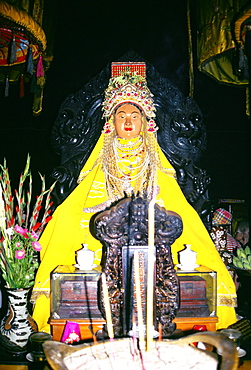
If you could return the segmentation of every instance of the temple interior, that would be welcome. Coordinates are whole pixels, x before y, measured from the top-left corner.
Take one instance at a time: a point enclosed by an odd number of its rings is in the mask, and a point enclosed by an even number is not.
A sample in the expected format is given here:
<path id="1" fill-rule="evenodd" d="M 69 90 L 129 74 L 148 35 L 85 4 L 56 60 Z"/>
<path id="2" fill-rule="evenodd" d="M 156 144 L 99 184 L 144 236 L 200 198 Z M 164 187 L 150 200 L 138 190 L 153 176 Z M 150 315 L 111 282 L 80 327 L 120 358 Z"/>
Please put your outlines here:
<path id="1" fill-rule="evenodd" d="M 78 354 L 87 344 L 132 338 L 139 341 L 139 354 L 145 339 L 146 353 L 151 351 L 151 343 L 180 340 L 183 349 L 191 345 L 190 335 L 199 335 L 191 342 L 213 354 L 213 359 L 201 359 L 202 363 L 221 357 L 221 369 L 251 369 L 251 303 L 250 299 L 251 253 L 249 248 L 250 198 L 250 68 L 251 6 L 246 0 L 205 2 L 187 0 L 167 1 L 99 1 L 0 0 L 0 233 L 1 262 L 0 348 L 6 349 L 4 360 L 0 360 L 0 370 L 9 366 L 15 370 L 20 363 L 27 369 L 37 361 L 43 370 L 90 368 L 91 360 L 84 365 L 77 362 Z M 28 232 L 30 221 L 39 236 L 32 239 L 35 252 L 27 310 L 37 326 L 27 338 L 26 344 L 12 343 L 8 333 L 16 328 L 7 324 L 10 311 L 7 289 L 22 288 L 8 271 L 5 237 L 14 238 L 5 230 L 17 224 Z M 36 195 L 41 193 L 41 174 L 45 179 L 45 190 L 51 187 L 46 220 L 30 216 L 25 224 L 28 208 L 18 217 L 8 219 L 11 202 L 5 174 L 7 167 L 14 198 L 19 196 L 13 191 L 20 186 L 20 176 L 27 162 L 27 155 L 30 160 L 24 199 L 28 204 L 29 191 L 32 186 L 30 206 L 45 207 L 46 192 L 40 205 L 36 204 Z M 141 117 L 140 136 L 118 135 L 119 108 L 124 107 L 125 115 L 135 114 Z M 236 352 L 236 344 L 220 332 L 225 329 L 241 333 Z M 80 262 L 79 250 L 91 253 L 91 264 Z M 37 355 L 34 349 L 39 340 L 47 342 Z M 132 154 L 136 157 L 129 167 L 122 161 Z M 134 92 L 133 98 L 124 95 L 123 86 Z M 99 194 L 100 202 L 92 200 L 91 192 Z M 23 206 L 21 201 L 13 212 L 19 214 Z M 62 364 L 56 361 L 56 353 L 60 353 Z M 25 274 L 13 264 L 15 273 Z M 151 245 L 155 262 L 151 265 Z M 124 177 L 130 180 L 118 186 Z M 20 262 L 25 256 L 15 254 Z M 182 248 L 184 253 L 185 262 L 181 262 Z M 196 260 L 189 264 L 188 259 L 193 256 Z M 143 89 L 144 99 L 137 95 Z M 147 301 L 152 288 L 153 298 Z M 150 209 L 153 201 L 153 220 Z M 150 270 L 154 279 L 149 281 Z M 130 149 L 125 149 L 129 139 Z M 139 287 L 136 276 L 139 272 Z"/>

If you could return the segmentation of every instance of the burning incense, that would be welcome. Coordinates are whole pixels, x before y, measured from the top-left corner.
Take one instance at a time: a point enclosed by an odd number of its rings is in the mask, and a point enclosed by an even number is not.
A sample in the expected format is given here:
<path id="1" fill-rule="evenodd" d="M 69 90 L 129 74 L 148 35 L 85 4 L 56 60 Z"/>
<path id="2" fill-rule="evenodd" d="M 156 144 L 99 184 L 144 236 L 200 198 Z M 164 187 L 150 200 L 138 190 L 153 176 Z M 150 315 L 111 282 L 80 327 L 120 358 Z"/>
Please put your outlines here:
<path id="1" fill-rule="evenodd" d="M 162 325 L 163 324 L 159 323 L 158 328 L 159 335 L 158 340 L 161 341 L 162 341 Z"/>
<path id="2" fill-rule="evenodd" d="M 148 268 L 147 291 L 147 328 L 146 345 L 147 351 L 153 350 L 153 294 L 154 286 L 153 288 L 154 282 L 154 262 L 155 258 L 154 247 L 154 235 L 155 231 L 154 218 L 154 210 L 155 200 L 154 198 L 149 202 L 148 215 Z"/>
<path id="3" fill-rule="evenodd" d="M 102 285 L 104 297 L 104 303 L 105 307 L 106 319 L 108 333 L 110 340 L 113 340 L 114 338 L 114 334 L 113 329 L 111 312 L 110 303 L 109 299 L 108 290 L 107 286 L 105 273 L 102 273 Z"/>

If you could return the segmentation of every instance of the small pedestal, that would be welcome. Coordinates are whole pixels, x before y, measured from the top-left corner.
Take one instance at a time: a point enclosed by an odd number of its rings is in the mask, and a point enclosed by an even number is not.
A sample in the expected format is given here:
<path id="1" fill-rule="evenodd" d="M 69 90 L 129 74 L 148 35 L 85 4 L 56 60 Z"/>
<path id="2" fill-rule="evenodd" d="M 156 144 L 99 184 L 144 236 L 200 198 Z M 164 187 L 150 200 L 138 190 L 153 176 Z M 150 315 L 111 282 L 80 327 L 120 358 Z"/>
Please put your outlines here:
<path id="1" fill-rule="evenodd" d="M 218 318 L 216 317 L 177 317 L 172 321 L 176 323 L 176 328 L 181 330 L 185 332 L 186 331 L 190 331 L 193 329 L 194 325 L 206 325 L 208 331 L 216 331 L 216 325 L 218 322 Z"/>
<path id="2" fill-rule="evenodd" d="M 204 266 L 198 266 L 195 270 L 191 271 L 176 270 L 179 279 L 180 289 L 180 307 L 174 320 L 178 329 L 185 331 L 191 331 L 194 325 L 206 325 L 208 331 L 216 331 L 216 325 L 218 322 L 217 311 L 217 273 Z"/>
<path id="3" fill-rule="evenodd" d="M 98 330 L 102 330 L 103 327 L 105 323 L 105 319 L 99 318 L 101 319 L 96 319 L 91 322 L 90 320 L 86 319 L 72 319 L 69 321 L 73 321 L 79 323 L 81 338 L 81 340 L 86 340 L 94 338 L 92 333 L 96 334 Z M 65 319 L 51 319 L 50 321 L 52 336 L 53 336 L 53 340 L 59 341 L 61 340 L 65 325 L 67 320 Z"/>

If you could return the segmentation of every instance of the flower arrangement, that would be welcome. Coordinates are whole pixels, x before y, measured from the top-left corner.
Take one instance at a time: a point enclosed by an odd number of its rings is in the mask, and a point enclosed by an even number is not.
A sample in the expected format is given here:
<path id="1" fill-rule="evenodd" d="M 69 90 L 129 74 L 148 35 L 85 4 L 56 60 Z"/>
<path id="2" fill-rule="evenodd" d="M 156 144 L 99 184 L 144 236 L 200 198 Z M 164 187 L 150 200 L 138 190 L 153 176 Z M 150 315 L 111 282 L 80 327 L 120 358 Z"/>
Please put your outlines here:
<path id="1" fill-rule="evenodd" d="M 51 217 L 51 193 L 54 187 L 55 183 L 47 190 L 45 188 L 45 178 L 40 173 L 41 183 L 41 194 L 37 196 L 32 209 L 32 176 L 30 170 L 30 157 L 28 154 L 26 165 L 24 171 L 20 176 L 18 189 L 12 192 L 8 169 L 5 160 L 3 165 L 0 165 L 0 266 L 7 288 L 28 288 L 32 286 L 34 282 L 36 272 L 39 264 L 38 257 L 38 253 L 42 248 L 38 240 L 45 226 Z"/>

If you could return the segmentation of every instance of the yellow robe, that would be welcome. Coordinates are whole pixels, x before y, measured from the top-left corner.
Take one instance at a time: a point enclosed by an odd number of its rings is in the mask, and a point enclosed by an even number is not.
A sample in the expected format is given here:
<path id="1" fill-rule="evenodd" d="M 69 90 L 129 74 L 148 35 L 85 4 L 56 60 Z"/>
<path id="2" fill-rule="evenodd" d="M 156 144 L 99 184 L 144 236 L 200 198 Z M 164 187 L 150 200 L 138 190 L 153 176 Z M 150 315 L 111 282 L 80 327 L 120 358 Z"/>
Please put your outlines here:
<path id="1" fill-rule="evenodd" d="M 36 300 L 33 316 L 37 323 L 40 331 L 50 332 L 48 321 L 50 314 L 50 273 L 59 265 L 69 265 L 76 264 L 75 251 L 81 248 L 82 243 L 88 244 L 88 248 L 95 251 L 95 263 L 99 263 L 102 252 L 102 244 L 89 233 L 89 221 L 94 213 L 84 213 L 83 209 L 101 204 L 107 200 L 105 177 L 100 164 L 92 169 L 94 163 L 103 147 L 103 134 L 99 140 L 84 167 L 83 171 L 91 170 L 87 175 L 66 199 L 62 204 L 58 206 L 40 239 L 42 247 L 41 256 L 41 263 L 36 278 L 33 294 L 33 300 Z M 183 249 L 185 244 L 191 244 L 193 250 L 197 252 L 197 263 L 207 267 L 217 272 L 217 315 L 219 319 L 217 328 L 225 328 L 236 321 L 236 316 L 234 307 L 236 300 L 235 285 L 198 214 L 187 201 L 173 175 L 174 170 L 159 147 L 157 145 L 162 166 L 166 169 L 170 169 L 170 175 L 158 170 L 157 175 L 157 181 L 160 190 L 156 202 L 167 209 L 175 212 L 181 216 L 183 223 L 183 230 L 182 234 L 171 247 L 174 263 L 178 263 L 177 252 Z"/>

